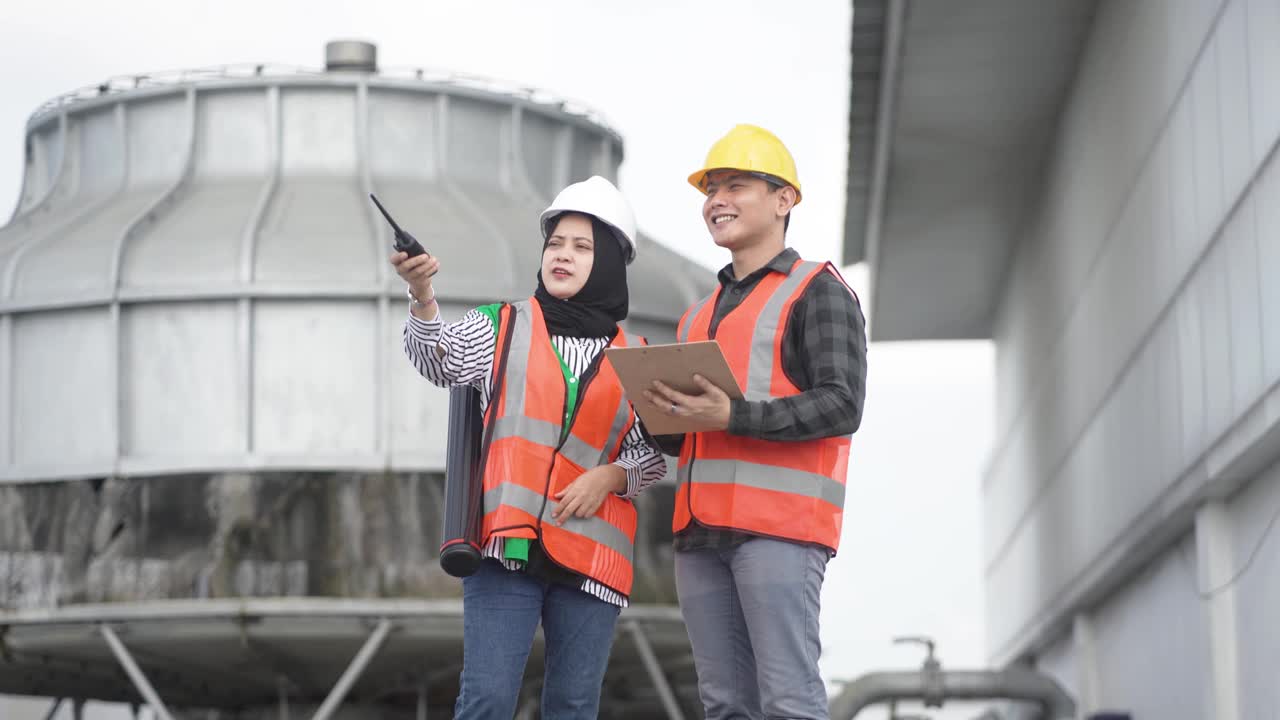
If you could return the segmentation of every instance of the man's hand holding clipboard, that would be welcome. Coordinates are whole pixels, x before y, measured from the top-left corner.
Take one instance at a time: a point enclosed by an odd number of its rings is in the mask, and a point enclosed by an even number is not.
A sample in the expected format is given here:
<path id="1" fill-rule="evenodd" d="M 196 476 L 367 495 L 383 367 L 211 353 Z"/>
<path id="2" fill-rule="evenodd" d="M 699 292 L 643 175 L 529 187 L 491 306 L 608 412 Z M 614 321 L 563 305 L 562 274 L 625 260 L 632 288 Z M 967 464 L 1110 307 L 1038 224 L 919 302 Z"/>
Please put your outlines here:
<path id="1" fill-rule="evenodd" d="M 743 398 L 743 394 L 718 344 L 713 341 L 607 349 L 606 356 L 620 379 L 626 393 L 649 432 L 654 435 L 681 434 L 690 432 L 724 430 L 728 427 L 730 400 Z"/>
<path id="2" fill-rule="evenodd" d="M 653 382 L 653 391 L 645 391 L 645 396 L 659 411 L 683 418 L 707 431 L 727 430 L 729 424 L 731 407 L 731 397 L 700 374 L 694 374 L 693 379 L 701 391 L 698 395 L 691 395 L 682 393 L 657 380 Z"/>

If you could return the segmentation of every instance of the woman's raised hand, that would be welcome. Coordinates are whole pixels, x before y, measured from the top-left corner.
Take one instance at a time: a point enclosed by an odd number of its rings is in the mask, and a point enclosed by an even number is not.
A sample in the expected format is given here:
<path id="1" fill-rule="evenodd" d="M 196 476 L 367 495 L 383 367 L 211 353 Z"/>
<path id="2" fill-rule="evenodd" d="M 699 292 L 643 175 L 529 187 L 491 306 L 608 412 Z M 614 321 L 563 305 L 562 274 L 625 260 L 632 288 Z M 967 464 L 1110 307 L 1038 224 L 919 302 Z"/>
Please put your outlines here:
<path id="1" fill-rule="evenodd" d="M 431 279 L 440 269 L 439 259 L 432 255 L 426 254 L 411 258 L 404 252 L 397 252 L 390 257 L 390 261 L 399 276 L 407 283 L 412 294 L 421 301 L 425 302 L 433 296 Z"/>

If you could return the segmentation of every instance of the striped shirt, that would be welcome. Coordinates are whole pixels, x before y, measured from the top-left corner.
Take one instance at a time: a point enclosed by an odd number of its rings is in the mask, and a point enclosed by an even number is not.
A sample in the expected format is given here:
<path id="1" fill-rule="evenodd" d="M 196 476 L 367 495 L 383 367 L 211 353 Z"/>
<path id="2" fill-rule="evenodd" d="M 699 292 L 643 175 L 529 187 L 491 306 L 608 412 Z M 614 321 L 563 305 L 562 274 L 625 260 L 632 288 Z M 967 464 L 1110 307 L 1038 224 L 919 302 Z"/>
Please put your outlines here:
<path id="1" fill-rule="evenodd" d="M 404 328 L 404 350 L 419 373 L 436 386 L 471 384 L 480 390 L 482 410 L 488 406 L 492 390 L 492 372 L 496 346 L 495 326 L 489 316 L 478 310 L 470 310 L 460 321 L 446 325 L 439 317 L 431 321 L 424 321 L 410 314 Z M 630 500 L 666 474 L 667 466 L 660 452 L 649 443 L 637 416 L 632 428 L 624 439 L 618 459 L 613 463 L 625 471 L 627 488 L 620 496 Z M 573 376 L 580 376 L 609 342 L 609 338 L 578 338 L 552 335 L 550 339 Z M 612 604 L 627 607 L 628 597 L 584 577 L 581 590 Z M 521 570 L 524 561 L 504 558 L 504 538 L 492 538 L 483 550 L 483 556 L 498 559 L 508 570 Z M 443 350 L 443 358 L 435 349 Z"/>

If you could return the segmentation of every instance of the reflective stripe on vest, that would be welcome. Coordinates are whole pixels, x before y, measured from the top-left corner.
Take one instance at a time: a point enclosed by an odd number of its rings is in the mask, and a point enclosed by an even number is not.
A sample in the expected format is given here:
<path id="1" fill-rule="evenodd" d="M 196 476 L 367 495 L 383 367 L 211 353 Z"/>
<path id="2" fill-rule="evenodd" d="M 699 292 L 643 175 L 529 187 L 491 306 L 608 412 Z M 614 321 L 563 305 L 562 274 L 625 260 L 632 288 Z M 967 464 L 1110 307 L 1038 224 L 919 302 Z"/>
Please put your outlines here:
<path id="1" fill-rule="evenodd" d="M 511 483 L 501 483 L 495 488 L 485 493 L 484 503 L 486 507 L 506 504 L 523 511 L 547 523 L 552 523 L 553 503 L 544 503 L 544 497 L 522 486 Z M 629 563 L 633 559 L 633 547 L 631 542 L 618 528 L 595 516 L 587 518 L 570 517 L 560 529 L 590 538 L 622 555 Z"/>
<path id="2" fill-rule="evenodd" d="M 714 311 L 714 301 L 718 299 L 719 295 L 719 290 L 695 303 L 686 313 L 679 323 L 677 331 L 677 338 L 678 342 L 689 342 L 689 329 L 695 319 L 701 313 L 707 310 L 710 303 L 710 310 Z"/>
<path id="3" fill-rule="evenodd" d="M 845 485 L 819 474 L 738 460 L 721 460 L 701 459 L 697 461 L 698 484 L 738 484 L 758 489 L 791 494 L 819 500 L 837 507 L 843 507 L 846 490 Z"/>
<path id="4" fill-rule="evenodd" d="M 775 442 L 714 432 L 687 435 L 677 471 L 678 487 L 672 530 L 678 532 L 694 520 L 708 526 L 741 530 L 757 534 L 822 545 L 834 551 L 837 547 L 842 519 L 849 446 L 848 436 L 797 442 Z M 801 392 L 787 377 L 781 366 L 781 346 L 791 309 L 814 278 L 830 269 L 828 264 L 798 261 L 788 274 L 769 273 L 756 284 L 749 295 L 721 321 L 716 337 L 749 402 L 797 395 Z M 691 307 L 679 325 L 678 339 L 683 342 L 709 340 L 711 323 L 722 288 Z"/>
<path id="5" fill-rule="evenodd" d="M 559 564 L 626 595 L 631 590 L 635 510 L 631 503 L 610 492 L 593 518 L 568 518 L 561 527 L 549 521 L 556 502 L 550 498 L 578 477 L 583 471 L 616 460 L 634 414 L 611 367 L 601 359 L 594 374 L 579 388 L 578 407 L 573 411 L 574 424 L 566 434 L 563 424 L 566 398 L 562 367 L 551 344 L 538 304 L 527 301 L 504 307 L 501 313 L 494 373 L 498 389 L 486 418 L 483 531 L 486 543 L 492 535 L 539 538 L 548 557 Z M 621 330 L 611 346 L 626 347 L 631 339 Z"/>

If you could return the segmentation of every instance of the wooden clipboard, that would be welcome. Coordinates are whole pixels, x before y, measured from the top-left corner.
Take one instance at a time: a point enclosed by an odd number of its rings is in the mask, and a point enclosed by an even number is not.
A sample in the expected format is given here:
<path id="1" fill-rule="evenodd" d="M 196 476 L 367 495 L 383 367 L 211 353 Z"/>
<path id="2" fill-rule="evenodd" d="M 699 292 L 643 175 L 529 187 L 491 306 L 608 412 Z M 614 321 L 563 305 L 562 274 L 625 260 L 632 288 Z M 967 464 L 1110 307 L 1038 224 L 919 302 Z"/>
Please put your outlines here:
<path id="1" fill-rule="evenodd" d="M 693 380 L 693 374 L 699 374 L 734 398 L 742 398 L 743 394 L 717 342 L 707 341 L 606 349 L 604 354 L 618 376 L 626 394 L 648 431 L 653 435 L 680 434 L 709 429 L 693 419 L 668 413 L 654 406 L 644 395 L 644 391 L 650 389 L 655 379 L 680 392 L 693 395 L 701 394 L 702 390 Z"/>

